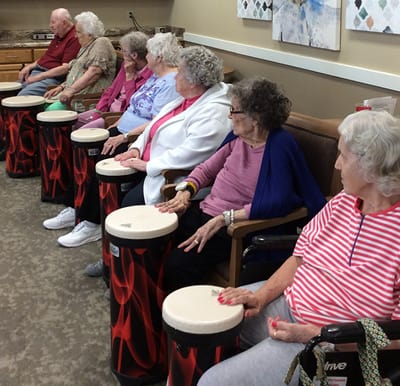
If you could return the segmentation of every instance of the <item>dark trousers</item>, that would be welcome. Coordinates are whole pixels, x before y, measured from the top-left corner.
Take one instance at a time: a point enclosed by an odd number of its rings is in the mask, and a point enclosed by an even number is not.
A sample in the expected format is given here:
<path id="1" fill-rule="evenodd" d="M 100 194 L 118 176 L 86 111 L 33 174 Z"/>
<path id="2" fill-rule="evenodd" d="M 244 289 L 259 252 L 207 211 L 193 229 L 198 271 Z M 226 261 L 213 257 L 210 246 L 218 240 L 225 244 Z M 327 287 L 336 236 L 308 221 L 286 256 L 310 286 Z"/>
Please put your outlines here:
<path id="1" fill-rule="evenodd" d="M 167 260 L 165 266 L 165 280 L 166 288 L 170 291 L 187 286 L 204 283 L 204 275 L 218 263 L 229 260 L 231 249 L 231 238 L 227 233 L 224 226 L 207 242 L 202 251 L 198 254 L 197 247 L 188 252 L 184 252 L 182 248 L 174 248 Z M 195 233 L 197 229 L 209 221 L 212 217 L 202 212 L 199 206 L 199 202 L 194 201 L 188 209 L 179 220 L 179 226 L 176 232 L 176 245 L 184 241 Z"/>
<path id="2" fill-rule="evenodd" d="M 99 187 L 95 173 L 91 176 L 85 176 L 89 179 L 88 188 L 81 206 L 76 216 L 81 220 L 86 220 L 100 225 L 101 220 L 100 216 Z M 75 192 L 74 181 L 71 181 L 64 197 L 64 204 L 70 207 L 74 207 L 74 198 Z M 101 154 L 97 156 L 96 163 L 104 159 L 110 158 L 116 155 L 127 151 L 128 147 L 128 143 L 121 143 L 112 155 L 103 155 Z M 116 127 L 109 128 L 110 137 L 116 136 L 121 134 Z"/>

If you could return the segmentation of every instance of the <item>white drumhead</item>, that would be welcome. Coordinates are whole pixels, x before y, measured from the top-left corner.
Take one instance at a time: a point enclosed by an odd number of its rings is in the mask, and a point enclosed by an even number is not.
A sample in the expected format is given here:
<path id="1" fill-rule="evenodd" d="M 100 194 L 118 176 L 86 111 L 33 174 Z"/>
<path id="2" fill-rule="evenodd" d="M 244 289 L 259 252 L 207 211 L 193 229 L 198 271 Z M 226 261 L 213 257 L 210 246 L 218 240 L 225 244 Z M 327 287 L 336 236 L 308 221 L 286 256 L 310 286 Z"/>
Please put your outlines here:
<path id="1" fill-rule="evenodd" d="M 45 98 L 44 98 L 40 96 L 13 96 L 15 97 L 10 97 L 2 99 L 2 105 L 8 107 L 28 107 L 41 105 L 45 103 Z"/>
<path id="2" fill-rule="evenodd" d="M 182 332 L 197 334 L 209 334 L 223 332 L 235 327 L 242 321 L 244 309 L 242 304 L 233 306 L 220 304 L 217 299 L 222 287 L 207 285 L 197 285 L 182 288 L 175 291 L 166 297 L 163 303 L 162 310 L 163 320 L 170 326 Z"/>
<path id="3" fill-rule="evenodd" d="M 0 92 L 3 91 L 7 91 L 20 90 L 22 87 L 21 83 L 17 82 L 0 82 Z"/>
<path id="4" fill-rule="evenodd" d="M 108 233 L 117 237 L 125 239 L 136 240 L 150 239 L 168 235 L 176 229 L 178 225 L 178 216 L 174 213 L 161 213 L 158 209 L 151 205 L 136 205 L 115 210 L 106 217 L 105 224 L 105 228 Z"/>
<path id="5" fill-rule="evenodd" d="M 42 122 L 67 122 L 72 121 L 77 119 L 78 113 L 74 111 L 64 110 L 56 110 L 54 111 L 49 111 L 41 112 L 37 114 L 37 120 L 41 121 Z"/>
<path id="6" fill-rule="evenodd" d="M 97 128 L 81 128 L 83 129 L 79 129 L 72 131 L 71 136 L 71 140 L 78 142 L 87 143 L 100 141 L 105 140 L 109 137 L 109 132 L 107 129 Z"/>
<path id="7" fill-rule="evenodd" d="M 113 158 L 109 158 L 100 161 L 96 163 L 96 173 L 100 175 L 107 176 L 122 176 L 129 175 L 133 174 L 137 172 L 137 170 L 127 167 L 122 166 L 120 162 L 121 161 L 117 161 Z"/>

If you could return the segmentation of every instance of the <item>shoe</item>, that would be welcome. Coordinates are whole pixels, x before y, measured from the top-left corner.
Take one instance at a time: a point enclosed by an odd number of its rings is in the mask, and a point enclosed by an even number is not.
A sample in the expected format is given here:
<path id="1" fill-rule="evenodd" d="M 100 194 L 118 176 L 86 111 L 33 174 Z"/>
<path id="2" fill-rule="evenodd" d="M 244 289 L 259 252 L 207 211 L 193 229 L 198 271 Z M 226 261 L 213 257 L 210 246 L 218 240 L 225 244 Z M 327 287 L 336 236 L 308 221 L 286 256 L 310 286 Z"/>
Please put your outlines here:
<path id="1" fill-rule="evenodd" d="M 90 277 L 99 277 L 103 275 L 103 260 L 101 259 L 94 263 L 88 264 L 85 269 L 85 274 Z"/>
<path id="2" fill-rule="evenodd" d="M 61 245 L 65 247 L 77 247 L 85 244 L 91 242 L 99 240 L 102 236 L 101 229 L 101 225 L 92 223 L 85 220 L 76 225 L 74 229 L 69 233 L 63 236 L 59 237 L 57 241 Z"/>
<path id="3" fill-rule="evenodd" d="M 75 225 L 75 209 L 70 207 L 66 207 L 68 208 L 63 209 L 58 215 L 52 218 L 43 221 L 43 226 L 48 229 L 55 230 L 61 229 Z"/>
<path id="4" fill-rule="evenodd" d="M 111 289 L 107 288 L 104 293 L 104 298 L 109 301 L 110 299 L 110 290 Z"/>

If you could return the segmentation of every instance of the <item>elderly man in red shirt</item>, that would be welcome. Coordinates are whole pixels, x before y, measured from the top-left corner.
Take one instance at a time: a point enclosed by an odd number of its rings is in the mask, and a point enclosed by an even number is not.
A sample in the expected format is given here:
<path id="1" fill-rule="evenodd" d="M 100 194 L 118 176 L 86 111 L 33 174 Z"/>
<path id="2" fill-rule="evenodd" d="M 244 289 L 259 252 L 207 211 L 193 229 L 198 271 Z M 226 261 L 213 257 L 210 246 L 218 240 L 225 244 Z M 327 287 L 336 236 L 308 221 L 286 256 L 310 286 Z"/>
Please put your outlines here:
<path id="1" fill-rule="evenodd" d="M 69 61 L 75 58 L 80 48 L 80 45 L 75 34 L 75 29 L 72 18 L 68 10 L 63 8 L 59 8 L 52 11 L 49 26 L 51 30 L 55 35 L 44 55 L 36 61 L 24 67 L 19 74 L 19 79 L 22 83 L 23 87 L 18 95 L 44 95 L 47 90 L 48 86 L 57 85 L 64 81 L 68 70 L 68 65 Z"/>

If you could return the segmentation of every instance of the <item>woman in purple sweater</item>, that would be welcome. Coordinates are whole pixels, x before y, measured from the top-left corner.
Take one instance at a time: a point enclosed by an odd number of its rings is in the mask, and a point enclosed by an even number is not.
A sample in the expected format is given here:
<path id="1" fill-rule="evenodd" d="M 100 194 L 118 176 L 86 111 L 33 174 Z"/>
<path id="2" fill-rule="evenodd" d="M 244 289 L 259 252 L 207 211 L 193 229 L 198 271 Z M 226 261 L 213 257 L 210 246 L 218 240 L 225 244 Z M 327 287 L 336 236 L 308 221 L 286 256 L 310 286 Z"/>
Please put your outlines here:
<path id="1" fill-rule="evenodd" d="M 291 103 L 278 89 L 276 85 L 263 78 L 256 78 L 242 81 L 234 85 L 231 90 L 232 103 L 230 114 L 233 125 L 233 130 L 217 153 L 196 168 L 182 183 L 178 184 L 176 196 L 167 202 L 157 205 L 161 211 L 175 212 L 181 215 L 177 236 L 178 246 L 171 253 L 165 267 L 166 286 L 171 290 L 190 285 L 201 283 L 205 273 L 216 264 L 229 259 L 231 240 L 226 231 L 226 227 L 235 222 L 251 219 L 284 216 L 300 205 L 306 205 L 312 217 L 326 203 L 324 198 L 308 169 L 305 159 L 293 137 L 280 127 L 289 116 Z M 200 189 L 212 185 L 211 191 L 203 201 L 190 201 Z"/>

